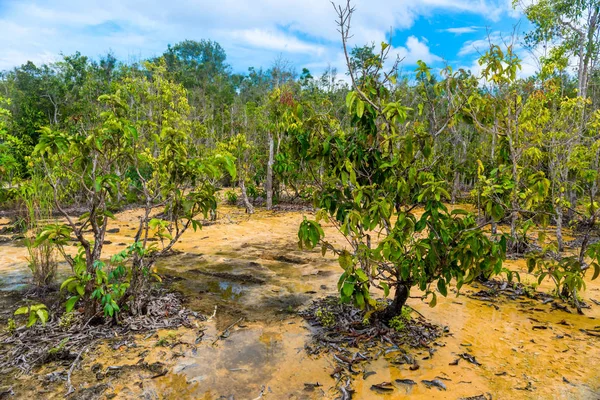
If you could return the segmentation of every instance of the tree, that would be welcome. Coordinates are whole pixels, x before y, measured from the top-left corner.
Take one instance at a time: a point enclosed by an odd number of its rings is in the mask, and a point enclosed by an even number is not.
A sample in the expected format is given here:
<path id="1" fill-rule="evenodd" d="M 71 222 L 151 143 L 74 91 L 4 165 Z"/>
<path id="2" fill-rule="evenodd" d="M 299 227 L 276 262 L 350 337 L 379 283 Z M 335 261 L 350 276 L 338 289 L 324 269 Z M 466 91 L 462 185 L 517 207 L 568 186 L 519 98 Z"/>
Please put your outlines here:
<path id="1" fill-rule="evenodd" d="M 447 295 L 449 282 L 455 280 L 458 289 L 482 273 L 500 273 L 506 242 L 504 236 L 492 241 L 476 223 L 474 216 L 463 210 L 449 210 L 441 201 L 450 198 L 443 181 L 433 173 L 432 144 L 433 137 L 423 124 L 407 119 L 412 110 L 391 99 L 396 76 L 394 67 L 389 73 L 383 70 L 389 46 L 383 42 L 380 53 L 364 61 L 374 67 L 358 80 L 349 61 L 350 75 L 354 90 L 347 95 L 347 105 L 352 116 L 351 129 L 343 130 L 338 121 L 306 111 L 307 105 L 302 107 L 306 115 L 296 133 L 309 135 L 310 146 L 304 153 L 305 158 L 322 160 L 325 166 L 323 182 L 316 181 L 315 204 L 319 209 L 315 220 L 305 219 L 298 232 L 300 246 L 311 248 L 321 244 L 323 252 L 332 251 L 337 254 L 340 266 L 344 269 L 338 285 L 342 302 L 353 301 L 356 306 L 373 310 L 377 304 L 369 292 L 372 287 L 382 288 L 386 296 L 394 289 L 394 299 L 381 315 L 385 321 L 399 314 L 409 295 L 410 289 L 415 286 L 432 296 L 430 306 L 436 305 L 436 293 L 432 283 L 442 295 Z M 349 247 L 342 249 L 326 241 L 319 222 L 324 219 L 334 225 L 345 237 Z M 353 9 L 349 5 L 338 8 L 339 26 L 345 51 Z M 424 212 L 420 215 L 414 211 L 420 203 Z"/>
<path id="2" fill-rule="evenodd" d="M 13 181 L 20 168 L 15 154 L 22 145 L 22 141 L 7 132 L 7 128 L 10 122 L 11 114 L 9 110 L 5 107 L 10 104 L 10 100 L 0 97 L 0 191 L 4 189 L 5 184 L 12 186 Z"/>
<path id="3" fill-rule="evenodd" d="M 534 25 L 534 29 L 526 35 L 526 41 L 533 46 L 548 43 L 558 46 L 563 52 L 566 57 L 573 56 L 577 58 L 578 95 L 586 99 L 591 70 L 598 59 L 600 40 L 600 5 L 597 0 L 536 0 L 523 6 L 524 11 L 528 18 Z M 521 4 L 520 0 L 513 0 L 513 6 Z"/>
<path id="4" fill-rule="evenodd" d="M 105 316 L 113 317 L 125 304 L 132 313 L 141 313 L 146 299 L 145 290 L 154 264 L 158 258 L 168 253 L 188 228 L 202 228 L 198 216 L 215 209 L 216 203 L 212 182 L 220 173 L 220 166 L 227 167 L 231 175 L 236 176 L 232 160 L 215 155 L 204 159 L 190 149 L 191 127 L 185 88 L 167 80 L 165 65 L 147 65 L 151 78 L 141 76 L 125 80 L 114 93 L 101 96 L 99 100 L 104 108 L 101 117 L 101 123 L 93 128 L 70 135 L 45 127 L 35 153 L 45 169 L 47 178 L 54 192 L 55 205 L 68 223 L 50 225 L 38 235 L 38 241 L 53 241 L 71 266 L 73 274 L 60 286 L 73 294 L 66 303 L 67 312 L 81 300 L 87 317 L 95 316 L 99 306 Z M 119 181 L 142 198 L 143 210 L 134 242 L 124 251 L 112 257 L 109 264 L 102 260 L 104 240 L 110 219 L 114 218 L 111 211 L 117 203 L 117 185 Z M 66 207 L 77 202 L 79 192 L 84 196 L 82 203 L 87 211 L 76 221 L 70 216 Z M 80 248 L 74 257 L 66 253 L 64 246 L 72 233 L 75 237 Z M 133 174 L 131 179 L 124 179 L 117 171 L 127 169 Z M 93 238 L 85 237 L 84 232 L 91 228 Z M 160 244 L 149 241 L 156 236 Z M 163 211 L 155 215 L 156 209 Z"/>
<path id="5" fill-rule="evenodd" d="M 525 169 L 527 161 L 538 162 L 540 152 L 531 139 L 530 132 L 522 127 L 537 116 L 533 113 L 523 113 L 528 94 L 523 84 L 517 77 L 517 72 L 520 68 L 520 61 L 511 43 L 504 50 L 498 45 L 491 45 L 489 50 L 480 58 L 479 63 L 483 68 L 482 77 L 488 86 L 485 91 L 477 91 L 470 93 L 463 109 L 469 113 L 477 129 L 491 137 L 491 161 L 498 164 L 498 171 L 494 168 L 490 174 L 496 179 L 488 183 L 494 185 L 479 194 L 484 193 L 487 214 L 497 220 L 507 214 L 510 220 L 510 251 L 520 253 L 526 250 L 527 240 L 526 236 L 527 224 L 521 225 L 523 214 L 534 213 L 532 209 L 543 203 L 547 195 L 549 184 L 543 170 Z M 484 177 L 481 170 L 478 177 Z M 510 181 L 505 180 L 508 174 Z M 501 201 L 506 196 L 506 202 Z"/>

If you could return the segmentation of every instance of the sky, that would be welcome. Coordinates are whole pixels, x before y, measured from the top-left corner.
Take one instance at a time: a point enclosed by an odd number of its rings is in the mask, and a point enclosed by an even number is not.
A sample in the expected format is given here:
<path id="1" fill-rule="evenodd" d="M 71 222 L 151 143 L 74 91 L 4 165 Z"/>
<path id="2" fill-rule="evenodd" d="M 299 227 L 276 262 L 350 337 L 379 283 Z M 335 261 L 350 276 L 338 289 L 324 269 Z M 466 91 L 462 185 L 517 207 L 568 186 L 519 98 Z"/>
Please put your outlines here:
<path id="1" fill-rule="evenodd" d="M 219 42 L 227 54 L 227 60 L 234 72 L 243 73 L 250 67 L 269 68 L 278 57 L 290 61 L 299 72 L 306 67 L 315 75 L 330 66 L 345 71 L 340 35 L 337 31 L 335 10 L 329 0 L 175 0 L 0 0 L 0 70 L 10 69 L 30 61 L 37 63 L 51 62 L 76 51 L 95 59 L 111 50 L 119 60 L 130 62 L 162 54 L 168 45 L 187 39 L 193 40 L 210 39 Z M 352 22 L 352 45 L 378 44 L 391 38 L 393 55 L 399 55 L 403 60 L 401 69 L 412 72 L 418 59 L 435 68 L 441 68 L 446 65 L 478 71 L 477 59 L 487 48 L 489 39 L 498 42 L 509 40 L 513 32 L 524 33 L 530 26 L 521 13 L 512 9 L 510 0 L 354 0 L 355 12 Z M 524 65 L 521 74 L 527 77 L 537 70 L 535 58 L 523 48 L 518 48 Z"/>

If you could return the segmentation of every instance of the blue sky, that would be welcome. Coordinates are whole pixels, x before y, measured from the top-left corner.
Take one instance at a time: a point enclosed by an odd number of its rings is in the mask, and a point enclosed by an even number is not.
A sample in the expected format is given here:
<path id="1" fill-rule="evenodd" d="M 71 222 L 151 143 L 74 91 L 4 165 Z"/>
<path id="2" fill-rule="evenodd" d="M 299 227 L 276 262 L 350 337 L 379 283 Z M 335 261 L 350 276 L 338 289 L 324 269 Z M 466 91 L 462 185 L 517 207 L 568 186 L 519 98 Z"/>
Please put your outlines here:
<path id="1" fill-rule="evenodd" d="M 278 56 L 291 61 L 299 72 L 304 66 L 317 74 L 330 65 L 343 71 L 344 62 L 335 22 L 335 13 L 329 0 L 255 0 L 251 2 L 239 0 L 103 0 L 0 0 L 0 69 L 8 69 L 30 60 L 36 63 L 56 61 L 61 53 L 70 54 L 77 51 L 94 58 L 111 50 L 120 60 L 131 61 L 159 55 L 171 44 L 186 39 L 210 39 L 218 41 L 226 50 L 229 63 L 235 72 L 245 72 L 249 66 L 269 68 Z M 511 35 L 516 24 L 520 33 L 528 28 L 527 20 L 510 6 L 511 0 L 356 0 L 352 27 L 354 44 L 379 43 L 392 33 L 393 53 L 404 59 L 403 70 L 412 70 L 419 59 L 435 67 L 442 67 L 446 64 L 477 70 L 476 58 L 486 49 L 488 37 L 496 43 Z M 537 67 L 534 58 L 522 48 L 523 75 L 531 75 Z"/>

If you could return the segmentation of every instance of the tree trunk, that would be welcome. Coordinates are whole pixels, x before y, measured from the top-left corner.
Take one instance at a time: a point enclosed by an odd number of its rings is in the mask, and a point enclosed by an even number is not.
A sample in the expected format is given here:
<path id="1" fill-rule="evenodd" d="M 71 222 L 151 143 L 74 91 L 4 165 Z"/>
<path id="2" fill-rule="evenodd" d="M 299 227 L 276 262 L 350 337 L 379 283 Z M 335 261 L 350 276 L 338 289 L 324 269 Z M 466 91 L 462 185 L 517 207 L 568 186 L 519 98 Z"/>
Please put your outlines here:
<path id="1" fill-rule="evenodd" d="M 458 170 L 454 172 L 453 188 L 451 196 L 451 204 L 455 204 L 459 190 L 460 184 L 460 173 Z"/>
<path id="2" fill-rule="evenodd" d="M 269 157 L 267 167 L 266 180 L 265 184 L 266 200 L 266 206 L 267 210 L 271 210 L 273 205 L 273 175 L 274 153 L 274 141 L 272 133 L 269 133 L 268 137 L 269 145 Z"/>
<path id="3" fill-rule="evenodd" d="M 564 249 L 562 230 L 563 214 L 562 205 L 560 204 L 561 198 L 556 206 L 556 234 L 558 247 L 558 251 L 559 253 L 563 251 Z"/>
<path id="4" fill-rule="evenodd" d="M 254 208 L 250 201 L 248 197 L 244 178 L 240 175 L 239 182 L 239 186 L 241 190 L 242 198 L 244 204 L 246 208 L 246 212 L 249 214 L 253 214 L 254 212 Z"/>
<path id="5" fill-rule="evenodd" d="M 396 316 L 401 315 L 402 308 L 405 304 L 408 298 L 409 294 L 409 286 L 405 283 L 401 282 L 396 285 L 396 289 L 394 299 L 392 303 L 384 310 L 383 315 L 383 320 L 387 322 L 391 319 Z"/>

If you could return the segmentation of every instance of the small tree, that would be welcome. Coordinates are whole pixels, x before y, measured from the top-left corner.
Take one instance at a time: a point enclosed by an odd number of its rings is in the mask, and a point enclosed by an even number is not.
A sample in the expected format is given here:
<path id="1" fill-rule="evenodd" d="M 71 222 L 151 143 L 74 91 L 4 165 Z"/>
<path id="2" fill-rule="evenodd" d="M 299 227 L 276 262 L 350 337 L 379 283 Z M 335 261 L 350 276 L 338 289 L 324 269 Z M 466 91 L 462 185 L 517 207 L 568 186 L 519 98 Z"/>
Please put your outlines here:
<path id="1" fill-rule="evenodd" d="M 217 208 L 212 182 L 220 173 L 222 165 L 227 167 L 231 175 L 236 176 L 232 159 L 216 155 L 209 158 L 200 158 L 191 151 L 191 126 L 187 118 L 189 111 L 185 89 L 166 79 L 164 65 L 148 65 L 151 78 L 139 77 L 129 79 L 113 94 L 101 96 L 99 100 L 104 106 L 100 125 L 69 135 L 45 127 L 35 152 L 45 169 L 47 178 L 54 192 L 55 205 L 68 223 L 50 225 L 38 235 L 38 242 L 52 241 L 72 267 L 73 275 L 63 282 L 61 289 L 67 289 L 72 295 L 66 303 L 67 312 L 82 300 L 87 318 L 96 315 L 99 307 L 105 316 L 114 316 L 125 304 L 133 314 L 141 311 L 146 300 L 145 291 L 149 278 L 153 276 L 153 266 L 158 258 L 168 253 L 188 228 L 201 228 L 201 222 L 196 218 Z M 102 252 L 109 221 L 115 217 L 111 211 L 118 203 L 117 185 L 126 186 L 138 198 L 142 206 L 138 229 L 133 242 L 127 249 L 115 255 L 107 262 L 102 259 Z M 84 200 L 79 202 L 87 210 L 76 220 L 68 213 L 67 205 L 78 203 L 80 192 Z M 64 246 L 72 233 L 79 245 L 76 256 L 67 255 Z M 133 179 L 121 181 L 118 170 L 130 170 Z M 92 239 L 83 234 L 88 228 L 92 233 Z M 159 242 L 149 242 L 154 236 Z"/>
<path id="2" fill-rule="evenodd" d="M 443 296 L 447 295 L 450 282 L 455 279 L 458 289 L 481 274 L 497 273 L 501 271 L 506 242 L 503 236 L 496 242 L 484 234 L 473 215 L 462 210 L 449 210 L 441 200 L 450 198 L 445 183 L 431 172 L 436 159 L 432 154 L 432 134 L 425 122 L 406 123 L 407 115 L 413 111 L 394 101 L 394 86 L 396 79 L 396 65 L 389 73 L 383 69 L 390 47 L 383 43 L 379 54 L 371 56 L 364 62 L 372 66 L 367 74 L 356 79 L 351 62 L 347 64 L 354 89 L 347 97 L 347 105 L 352 117 L 352 128 L 344 132 L 337 121 L 307 111 L 309 105 L 304 105 L 304 121 L 296 134 L 309 134 L 310 148 L 303 153 L 305 158 L 322 160 L 325 169 L 322 183 L 316 180 L 315 204 L 319 209 L 316 220 L 305 219 L 299 230 L 300 247 L 312 248 L 321 243 L 323 252 L 332 251 L 338 255 L 339 264 L 344 270 L 338 284 L 342 302 L 352 301 L 360 308 L 373 308 L 376 303 L 369 292 L 372 287 L 380 287 L 386 296 L 394 289 L 394 299 L 382 315 L 385 321 L 399 314 L 414 286 L 432 296 L 430 306 L 436 305 L 436 293 L 432 283 Z M 319 222 L 324 219 L 333 224 L 347 240 L 348 247 L 343 249 L 326 241 Z M 345 51 L 349 35 L 348 31 L 353 10 L 349 5 L 338 8 L 340 30 Z M 420 203 L 423 207 L 422 213 L 416 211 Z M 442 128 L 438 134 L 445 134 Z"/>

